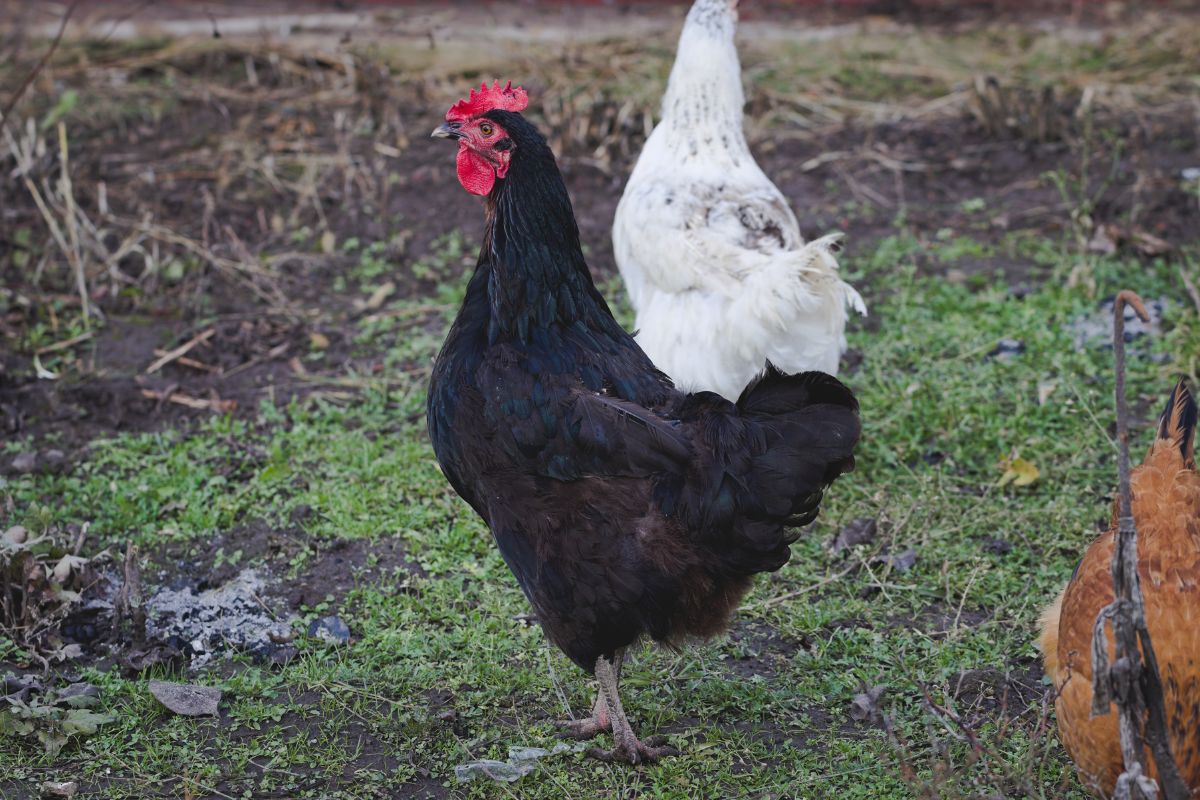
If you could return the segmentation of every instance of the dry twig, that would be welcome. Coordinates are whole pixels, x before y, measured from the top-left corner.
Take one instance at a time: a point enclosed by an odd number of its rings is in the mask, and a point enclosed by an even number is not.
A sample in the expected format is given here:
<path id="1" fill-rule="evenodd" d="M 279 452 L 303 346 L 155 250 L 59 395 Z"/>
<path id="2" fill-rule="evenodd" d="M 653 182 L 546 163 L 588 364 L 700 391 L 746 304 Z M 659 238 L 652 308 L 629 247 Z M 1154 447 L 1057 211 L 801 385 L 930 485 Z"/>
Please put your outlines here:
<path id="1" fill-rule="evenodd" d="M 164 402 L 169 402 L 196 410 L 210 410 L 222 413 L 227 413 L 236 410 L 237 404 L 236 400 L 224 400 L 217 397 L 210 399 L 198 398 L 175 391 L 158 391 L 144 388 L 141 392 L 143 397 Z"/>
<path id="2" fill-rule="evenodd" d="M 35 355 L 42 355 L 67 349 L 90 339 L 95 335 L 95 331 L 89 330 L 70 338 L 53 344 L 40 347 L 35 350 Z"/>
<path id="3" fill-rule="evenodd" d="M 179 359 L 196 346 L 206 341 L 215 334 L 215 328 L 208 328 L 188 341 L 164 354 L 146 368 L 145 373 L 150 374 L 155 372 L 171 362 Z"/>

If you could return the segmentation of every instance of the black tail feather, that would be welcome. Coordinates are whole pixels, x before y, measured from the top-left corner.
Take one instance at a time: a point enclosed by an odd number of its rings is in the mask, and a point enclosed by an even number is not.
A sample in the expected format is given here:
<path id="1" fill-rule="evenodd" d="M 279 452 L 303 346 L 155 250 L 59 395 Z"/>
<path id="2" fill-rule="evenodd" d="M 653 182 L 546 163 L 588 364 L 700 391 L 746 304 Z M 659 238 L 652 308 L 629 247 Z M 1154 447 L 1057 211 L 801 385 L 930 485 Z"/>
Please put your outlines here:
<path id="1" fill-rule="evenodd" d="M 1173 443 L 1180 451 L 1186 465 L 1195 468 L 1194 452 L 1194 441 L 1198 415 L 1197 404 L 1184 379 L 1181 378 L 1171 392 L 1160 420 L 1158 436 Z"/>
<path id="2" fill-rule="evenodd" d="M 742 419 L 757 430 L 763 447 L 753 457 L 741 487 L 737 505 L 746 516 L 735 539 L 738 545 L 726 554 L 729 564 L 751 572 L 775 570 L 788 559 L 788 545 L 798 537 L 795 528 L 814 521 L 825 489 L 839 476 L 854 469 L 854 450 L 861 432 L 857 402 L 849 389 L 834 377 L 817 371 L 791 375 L 769 368 L 744 391 L 737 404 Z"/>

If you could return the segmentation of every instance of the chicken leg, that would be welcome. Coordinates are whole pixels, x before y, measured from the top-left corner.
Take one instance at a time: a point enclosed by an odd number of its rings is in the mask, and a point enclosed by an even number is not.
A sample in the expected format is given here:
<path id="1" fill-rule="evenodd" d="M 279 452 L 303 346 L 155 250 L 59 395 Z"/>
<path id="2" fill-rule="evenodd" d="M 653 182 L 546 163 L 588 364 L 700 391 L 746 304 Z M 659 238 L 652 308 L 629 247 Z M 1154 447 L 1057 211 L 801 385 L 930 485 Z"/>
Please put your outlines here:
<path id="1" fill-rule="evenodd" d="M 591 739 L 603 732 L 610 732 L 612 728 L 607 706 L 602 689 L 598 689 L 590 717 L 580 720 L 569 720 L 556 723 L 562 736 L 577 739 L 582 741 Z M 624 648 L 615 651 L 613 662 L 618 682 L 624 657 Z"/>
<path id="2" fill-rule="evenodd" d="M 644 742 L 639 740 L 634 733 L 624 712 L 618 693 L 619 669 L 621 654 L 617 653 L 612 661 L 601 657 L 596 661 L 595 673 L 599 683 L 599 700 L 603 700 L 607 706 L 607 720 L 610 724 L 616 746 L 609 752 L 596 747 L 588 751 L 589 756 L 605 762 L 624 761 L 634 765 L 643 762 L 651 763 L 665 756 L 677 754 L 676 748 L 664 745 L 665 737 L 650 737 Z"/>

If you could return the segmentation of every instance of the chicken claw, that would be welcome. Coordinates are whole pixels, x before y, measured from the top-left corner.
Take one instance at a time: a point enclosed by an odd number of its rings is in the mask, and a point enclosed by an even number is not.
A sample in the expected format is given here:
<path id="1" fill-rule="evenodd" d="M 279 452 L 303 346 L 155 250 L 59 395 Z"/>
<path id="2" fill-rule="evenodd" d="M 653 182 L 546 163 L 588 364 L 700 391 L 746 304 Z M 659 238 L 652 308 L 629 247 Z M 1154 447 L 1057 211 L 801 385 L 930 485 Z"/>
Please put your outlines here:
<path id="1" fill-rule="evenodd" d="M 581 741 L 592 739 L 604 732 L 611 732 L 612 726 L 602 694 L 598 694 L 592 711 L 592 715 L 584 719 L 559 721 L 554 724 L 559 730 L 559 735 L 565 738 L 573 738 Z"/>
<path id="2" fill-rule="evenodd" d="M 658 735 L 649 737 L 643 742 L 634 737 L 630 730 L 630 738 L 619 741 L 616 747 L 609 751 L 598 748 L 592 748 L 587 751 L 588 756 L 607 763 L 624 762 L 635 765 L 639 763 L 653 763 L 664 757 L 678 755 L 680 751 L 676 748 L 665 744 L 666 737 Z"/>
<path id="3" fill-rule="evenodd" d="M 602 705 L 606 707 L 606 719 L 613 734 L 615 746 L 610 752 L 599 748 L 592 748 L 587 752 L 587 756 L 609 763 L 620 761 L 635 765 L 639 763 L 652 763 L 663 757 L 678 754 L 678 749 L 665 745 L 666 737 L 658 736 L 649 737 L 643 742 L 635 735 L 621 704 L 618 691 L 619 674 L 623 653 L 618 651 L 612 661 L 601 657 L 596 662 L 595 673 L 599 683 L 599 693 L 593 714 L 599 714 Z"/>

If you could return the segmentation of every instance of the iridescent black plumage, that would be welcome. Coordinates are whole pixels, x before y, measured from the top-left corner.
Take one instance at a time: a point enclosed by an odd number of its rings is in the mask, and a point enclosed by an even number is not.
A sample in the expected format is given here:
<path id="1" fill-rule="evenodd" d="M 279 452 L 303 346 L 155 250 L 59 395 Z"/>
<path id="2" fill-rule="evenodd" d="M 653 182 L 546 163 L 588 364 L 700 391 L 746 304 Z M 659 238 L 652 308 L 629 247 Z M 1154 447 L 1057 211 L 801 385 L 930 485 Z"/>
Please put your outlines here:
<path id="1" fill-rule="evenodd" d="M 488 195 L 485 240 L 464 303 L 434 366 L 428 401 L 429 430 L 437 457 L 452 486 L 484 518 L 550 639 L 584 670 L 645 634 L 665 643 L 720 632 L 755 572 L 776 570 L 786 562 L 794 528 L 815 517 L 823 488 L 851 467 L 859 429 L 856 403 L 847 387 L 822 372 L 791 376 L 771 371 L 746 390 L 736 405 L 712 393 L 679 393 L 617 323 L 589 276 L 569 198 L 552 154 L 539 132 L 518 113 L 494 110 L 486 115 L 509 133 L 514 145 L 511 166 Z"/>

